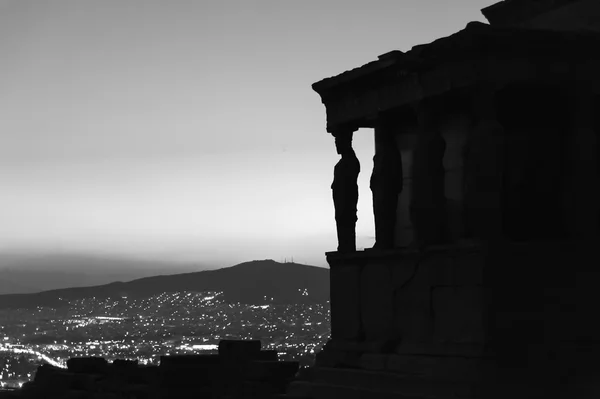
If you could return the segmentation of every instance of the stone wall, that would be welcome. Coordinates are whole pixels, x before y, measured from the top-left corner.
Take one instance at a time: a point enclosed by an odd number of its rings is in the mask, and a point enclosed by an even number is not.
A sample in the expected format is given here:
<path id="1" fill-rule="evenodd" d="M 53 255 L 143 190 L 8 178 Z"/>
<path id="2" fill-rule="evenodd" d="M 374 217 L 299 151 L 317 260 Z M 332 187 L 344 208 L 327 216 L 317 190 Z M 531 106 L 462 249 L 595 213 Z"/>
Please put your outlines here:
<path id="1" fill-rule="evenodd" d="M 482 301 L 482 277 L 483 255 L 479 247 L 445 247 L 432 249 L 423 253 L 407 251 L 393 251 L 386 253 L 367 251 L 354 255 L 351 259 L 330 254 L 328 258 L 331 268 L 332 337 L 344 341 L 361 341 L 381 351 L 403 353 L 461 352 L 478 350 L 483 342 Z"/>
<path id="2" fill-rule="evenodd" d="M 599 238 L 574 240 L 546 240 L 522 242 L 497 242 L 482 246 L 452 246 L 431 248 L 421 253 L 407 251 L 367 251 L 341 257 L 335 253 L 328 254 L 331 272 L 332 339 L 318 356 L 317 367 L 344 367 L 405 373 L 426 376 L 436 364 L 435 378 L 473 378 L 505 397 L 530 398 L 532 392 L 550 393 L 568 391 L 593 380 L 600 374 L 597 358 L 600 354 L 600 327 L 596 321 L 597 305 L 600 301 L 600 272 L 596 265 L 600 264 Z M 457 371 L 466 361 L 469 370 Z M 485 367 L 484 375 L 477 374 Z"/>
<path id="3" fill-rule="evenodd" d="M 583 317 L 582 309 L 592 309 L 600 300 L 600 295 L 594 286 L 600 284 L 600 273 L 595 265 L 600 263 L 600 255 L 596 249 L 600 242 L 596 237 L 585 241 L 532 241 L 525 243 L 500 243 L 485 247 L 474 245 L 435 247 L 420 253 L 408 250 L 398 250 L 385 252 L 370 250 L 350 255 L 328 254 L 331 276 L 332 336 L 338 341 L 376 343 L 387 350 L 405 353 L 417 353 L 425 348 L 429 351 L 470 350 L 482 344 L 488 338 L 484 329 L 500 329 L 523 322 L 534 323 L 538 319 L 554 327 L 548 333 L 560 335 L 562 341 L 572 341 L 583 337 L 570 335 L 570 326 L 577 320 L 587 340 L 600 340 L 600 327 L 592 327 L 594 317 Z M 525 334 L 532 329 L 510 328 L 518 334 Z M 484 318 L 490 315 L 498 318 L 486 326 Z"/>

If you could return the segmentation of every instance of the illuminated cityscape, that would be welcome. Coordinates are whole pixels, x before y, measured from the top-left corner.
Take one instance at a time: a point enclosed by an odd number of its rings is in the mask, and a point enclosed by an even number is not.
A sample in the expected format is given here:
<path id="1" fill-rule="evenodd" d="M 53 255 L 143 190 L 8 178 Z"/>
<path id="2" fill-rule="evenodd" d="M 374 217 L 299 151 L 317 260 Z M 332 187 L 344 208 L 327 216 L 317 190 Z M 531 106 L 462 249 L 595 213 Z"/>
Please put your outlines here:
<path id="1" fill-rule="evenodd" d="M 32 379 L 38 366 L 45 363 L 64 368 L 71 357 L 92 356 L 104 357 L 110 362 L 116 359 L 136 359 L 142 365 L 158 365 L 161 355 L 216 353 L 220 339 L 261 339 L 264 349 L 276 350 L 281 360 L 298 360 L 302 366 L 311 365 L 315 354 L 326 343 L 330 333 L 329 303 L 284 305 L 272 303 L 257 305 L 225 302 L 222 292 L 207 291 L 203 292 L 171 292 L 144 298 L 89 298 L 66 301 L 67 306 L 56 308 L 38 306 L 34 309 L 5 309 L 0 311 L 0 386 L 6 388 L 18 387 Z"/>

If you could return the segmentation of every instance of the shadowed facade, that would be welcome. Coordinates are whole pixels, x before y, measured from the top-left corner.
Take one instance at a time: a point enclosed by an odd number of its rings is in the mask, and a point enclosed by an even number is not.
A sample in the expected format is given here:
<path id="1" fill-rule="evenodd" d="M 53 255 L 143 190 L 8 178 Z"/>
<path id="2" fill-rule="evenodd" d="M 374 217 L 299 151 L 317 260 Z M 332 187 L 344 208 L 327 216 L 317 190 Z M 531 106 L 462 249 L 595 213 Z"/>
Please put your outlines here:
<path id="1" fill-rule="evenodd" d="M 348 242 L 326 255 L 330 265 L 332 338 L 320 354 L 310 377 L 292 384 L 289 395 L 312 397 L 395 397 L 402 394 L 420 397 L 504 398 L 585 398 L 600 390 L 600 366 L 595 365 L 600 351 L 600 329 L 594 319 L 600 293 L 598 234 L 600 227 L 599 169 L 600 19 L 599 1 L 506 0 L 481 11 L 492 24 L 470 23 L 460 32 L 405 52 L 393 51 L 368 64 L 313 84 L 327 110 L 327 132 L 346 143 L 359 128 L 374 128 L 375 145 L 372 185 L 374 200 L 376 247 L 358 252 Z M 354 225 L 338 225 L 338 236 L 353 237 Z"/>

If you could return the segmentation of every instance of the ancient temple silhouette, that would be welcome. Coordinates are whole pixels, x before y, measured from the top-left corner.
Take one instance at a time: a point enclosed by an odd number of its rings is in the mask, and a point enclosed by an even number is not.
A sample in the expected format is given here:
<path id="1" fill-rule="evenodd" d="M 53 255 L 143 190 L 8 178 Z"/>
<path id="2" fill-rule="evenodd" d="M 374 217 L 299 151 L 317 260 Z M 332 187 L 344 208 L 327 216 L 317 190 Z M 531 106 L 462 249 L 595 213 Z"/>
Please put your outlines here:
<path id="1" fill-rule="evenodd" d="M 346 250 L 326 253 L 330 267 L 332 335 L 309 374 L 292 384 L 287 396 L 385 398 L 393 397 L 530 398 L 600 398 L 600 327 L 597 321 L 600 303 L 599 242 L 600 215 L 599 186 L 600 0 L 506 0 L 481 10 L 490 24 L 473 22 L 457 33 L 405 52 L 392 51 L 367 64 L 313 84 L 313 88 L 320 96 L 328 114 L 326 130 L 336 138 L 350 138 L 360 128 L 375 129 L 374 184 L 376 247 L 359 252 L 345 242 Z M 354 230 L 341 232 L 344 237 L 354 236 Z"/>

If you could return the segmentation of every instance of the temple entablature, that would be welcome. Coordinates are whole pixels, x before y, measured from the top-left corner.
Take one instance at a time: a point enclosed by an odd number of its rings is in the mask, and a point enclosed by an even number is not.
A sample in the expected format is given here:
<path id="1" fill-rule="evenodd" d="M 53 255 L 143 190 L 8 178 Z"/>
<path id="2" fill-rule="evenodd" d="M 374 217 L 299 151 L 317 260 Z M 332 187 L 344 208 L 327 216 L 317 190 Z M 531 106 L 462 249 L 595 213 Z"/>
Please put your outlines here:
<path id="1" fill-rule="evenodd" d="M 312 87 L 320 95 L 327 112 L 327 131 L 331 132 L 339 125 L 350 124 L 360 128 L 373 128 L 379 114 L 393 110 L 406 112 L 403 108 L 412 108 L 420 99 L 464 91 L 484 81 L 497 86 L 501 86 L 517 82 L 538 82 L 545 85 L 563 85 L 567 82 L 585 81 L 598 92 L 600 84 L 594 75 L 600 62 L 600 34 L 585 32 L 561 32 L 492 26 L 477 22 L 470 22 L 466 28 L 451 36 L 439 39 L 429 44 L 416 46 L 406 53 L 396 51 L 383 55 L 377 60 L 357 68 L 315 83 Z"/>

